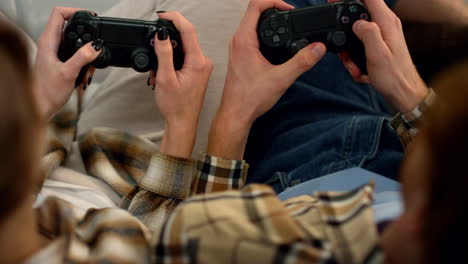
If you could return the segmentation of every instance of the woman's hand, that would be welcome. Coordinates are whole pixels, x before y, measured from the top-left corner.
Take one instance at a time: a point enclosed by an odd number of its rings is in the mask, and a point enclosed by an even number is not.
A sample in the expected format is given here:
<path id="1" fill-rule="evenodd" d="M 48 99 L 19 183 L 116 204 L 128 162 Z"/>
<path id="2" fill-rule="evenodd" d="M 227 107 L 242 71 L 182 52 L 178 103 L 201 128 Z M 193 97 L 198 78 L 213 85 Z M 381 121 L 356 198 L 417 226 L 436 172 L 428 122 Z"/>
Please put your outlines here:
<path id="1" fill-rule="evenodd" d="M 199 116 L 202 108 L 209 79 L 213 68 L 213 64 L 209 58 L 205 57 L 200 47 L 194 26 L 188 21 L 178 12 L 159 13 L 161 19 L 172 21 L 180 32 L 184 48 L 185 58 L 183 68 L 179 71 L 175 71 L 173 61 L 173 51 L 169 37 L 166 29 L 162 29 L 158 31 L 155 37 L 155 49 L 158 59 L 158 69 L 156 75 L 152 74 L 150 81 L 150 85 L 155 85 L 155 100 L 166 122 L 165 131 L 161 146 L 161 152 L 167 154 L 178 157 L 189 158 L 192 153 L 197 131 Z"/>
<path id="2" fill-rule="evenodd" d="M 59 60 L 57 55 L 63 32 L 64 24 L 72 17 L 74 13 L 82 9 L 59 7 L 53 9 L 46 28 L 44 32 L 39 39 L 37 56 L 35 65 L 36 89 L 36 95 L 41 112 L 47 120 L 49 119 L 67 103 L 75 87 L 75 82 L 82 68 L 96 59 L 100 53 L 99 44 L 96 50 L 90 42 L 75 52 L 74 56 L 64 63 Z M 87 85 L 88 79 L 85 77 L 83 85 Z M 90 75 L 93 70 L 92 68 L 87 75 Z"/>
<path id="3" fill-rule="evenodd" d="M 353 31 L 363 42 L 366 50 L 366 54 L 369 76 L 362 75 L 359 69 L 349 57 L 344 54 L 340 56 L 344 64 L 355 80 L 369 82 L 399 111 L 403 113 L 409 112 L 424 100 L 428 93 L 428 89 L 418 73 L 413 63 L 407 47 L 400 19 L 390 10 L 383 0 L 366 0 L 365 2 L 373 19 L 373 23 L 361 20 L 356 22 L 353 26 Z"/>
<path id="4" fill-rule="evenodd" d="M 276 8 L 282 10 L 289 10 L 295 8 L 280 0 L 251 0 L 245 15 L 237 32 L 231 41 L 229 66 L 221 105 L 211 128 L 208 151 L 210 155 L 231 159 L 242 159 L 246 142 L 252 123 L 259 117 L 271 109 L 299 76 L 314 66 L 326 54 L 326 47 L 321 43 L 314 43 L 303 49 L 290 60 L 282 65 L 273 65 L 264 58 L 259 49 L 259 43 L 257 33 L 257 25 L 262 12 L 270 8 Z"/>

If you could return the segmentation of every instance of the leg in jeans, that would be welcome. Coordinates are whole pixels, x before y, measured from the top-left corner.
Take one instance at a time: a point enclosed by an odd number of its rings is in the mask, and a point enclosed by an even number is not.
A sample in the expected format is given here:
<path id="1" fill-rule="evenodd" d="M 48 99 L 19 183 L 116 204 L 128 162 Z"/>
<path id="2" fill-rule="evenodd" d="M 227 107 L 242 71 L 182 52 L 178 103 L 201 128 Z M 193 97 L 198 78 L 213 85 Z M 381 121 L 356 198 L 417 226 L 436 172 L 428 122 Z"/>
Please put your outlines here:
<path id="1" fill-rule="evenodd" d="M 403 156 L 403 149 L 398 137 L 390 127 L 388 120 L 393 114 L 381 96 L 369 85 L 355 83 L 335 54 L 328 53 L 315 67 L 300 77 L 290 88 L 273 109 L 256 121 L 250 134 L 245 157 L 251 166 L 248 182 L 272 183 L 279 192 L 286 187 L 337 171 L 358 166 L 394 179 L 398 172 L 400 162 Z M 281 179 L 271 178 L 277 172 L 285 172 Z M 292 3 L 300 8 L 307 3 L 303 0 L 300 4 Z M 274 184 L 275 180 L 283 182 L 280 187 Z"/>

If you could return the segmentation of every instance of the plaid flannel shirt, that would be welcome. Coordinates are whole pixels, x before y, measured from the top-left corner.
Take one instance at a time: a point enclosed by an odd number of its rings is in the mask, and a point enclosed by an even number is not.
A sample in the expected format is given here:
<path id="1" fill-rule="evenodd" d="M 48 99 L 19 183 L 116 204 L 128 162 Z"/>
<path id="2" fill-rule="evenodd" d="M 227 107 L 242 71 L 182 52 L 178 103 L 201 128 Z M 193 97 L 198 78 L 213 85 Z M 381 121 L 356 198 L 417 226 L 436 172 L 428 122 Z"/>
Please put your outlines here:
<path id="1" fill-rule="evenodd" d="M 262 185 L 253 185 L 244 187 L 248 166 L 244 161 L 232 161 L 204 155 L 197 161 L 172 157 L 159 153 L 152 143 L 144 139 L 111 129 L 99 128 L 78 138 L 80 149 L 88 174 L 104 181 L 121 196 L 121 209 L 112 208 L 88 211 L 83 219 L 77 219 L 72 212 L 73 205 L 56 198 L 50 198 L 37 210 L 40 232 L 50 240 L 49 245 L 30 259 L 27 263 L 243 263 L 361 263 L 380 259 L 376 247 L 378 237 L 370 207 L 373 200 L 373 184 L 368 185 L 348 193 L 325 192 L 302 196 L 281 202 L 270 187 Z M 50 132 L 50 150 L 42 162 L 45 178 L 65 160 L 70 147 L 63 142 L 73 142 L 77 115 L 66 109 L 53 120 Z"/>

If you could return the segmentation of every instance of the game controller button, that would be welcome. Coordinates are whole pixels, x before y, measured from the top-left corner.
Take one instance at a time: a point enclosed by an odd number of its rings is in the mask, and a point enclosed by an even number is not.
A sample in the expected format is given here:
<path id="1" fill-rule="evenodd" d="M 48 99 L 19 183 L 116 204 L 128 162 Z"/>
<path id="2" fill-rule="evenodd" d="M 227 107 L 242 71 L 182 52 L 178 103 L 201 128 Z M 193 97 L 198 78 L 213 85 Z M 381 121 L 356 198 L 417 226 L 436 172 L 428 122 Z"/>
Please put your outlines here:
<path id="1" fill-rule="evenodd" d="M 135 66 L 140 69 L 144 69 L 144 68 L 148 67 L 149 63 L 150 63 L 150 59 L 147 54 L 141 53 L 137 55 L 136 55 L 134 59 Z"/>
<path id="2" fill-rule="evenodd" d="M 82 39 L 78 39 L 75 44 L 75 45 L 77 48 L 81 48 L 84 44 L 84 43 Z"/>
<path id="3" fill-rule="evenodd" d="M 367 21 L 369 18 L 368 14 L 364 13 L 363 12 L 360 16 L 360 19 L 365 20 Z"/>
<path id="4" fill-rule="evenodd" d="M 83 34 L 85 30 L 85 26 L 81 25 L 78 25 L 77 27 L 77 31 L 76 32 L 80 35 L 82 35 Z"/>
<path id="5" fill-rule="evenodd" d="M 171 45 L 173 49 L 174 49 L 178 47 L 178 42 L 175 40 L 171 40 Z"/>
<path id="6" fill-rule="evenodd" d="M 353 5 L 349 6 L 349 11 L 352 13 L 358 12 L 358 10 L 359 10 L 357 5 Z"/>
<path id="7" fill-rule="evenodd" d="M 341 18 L 341 22 L 344 24 L 348 24 L 350 22 L 350 18 L 348 16 L 344 16 Z"/>
<path id="8" fill-rule="evenodd" d="M 299 52 L 301 50 L 307 46 L 309 45 L 309 41 L 308 41 L 305 39 L 299 39 L 301 40 L 294 41 L 291 45 L 291 50 L 295 53 Z"/>
<path id="9" fill-rule="evenodd" d="M 276 30 L 277 33 L 282 35 L 283 34 L 287 33 L 287 28 L 285 27 L 282 27 L 278 28 L 277 32 Z"/>
<path id="10" fill-rule="evenodd" d="M 83 41 L 87 42 L 91 41 L 92 35 L 88 33 L 85 34 L 84 33 L 82 37 Z"/>
<path id="11" fill-rule="evenodd" d="M 279 36 L 280 35 L 275 34 L 272 39 L 274 43 L 279 43 L 281 40 Z"/>
<path id="12" fill-rule="evenodd" d="M 345 33 L 341 31 L 336 31 L 338 32 L 333 33 L 331 37 L 331 41 L 334 46 L 337 47 L 342 47 L 346 44 L 347 38 Z"/>
<path id="13" fill-rule="evenodd" d="M 265 29 L 264 34 L 266 37 L 271 37 L 274 33 L 274 31 L 270 30 L 266 30 Z"/>
<path id="14" fill-rule="evenodd" d="M 75 40 L 79 37 L 77 33 L 73 32 L 70 32 L 68 35 L 69 39 L 74 40 Z"/>

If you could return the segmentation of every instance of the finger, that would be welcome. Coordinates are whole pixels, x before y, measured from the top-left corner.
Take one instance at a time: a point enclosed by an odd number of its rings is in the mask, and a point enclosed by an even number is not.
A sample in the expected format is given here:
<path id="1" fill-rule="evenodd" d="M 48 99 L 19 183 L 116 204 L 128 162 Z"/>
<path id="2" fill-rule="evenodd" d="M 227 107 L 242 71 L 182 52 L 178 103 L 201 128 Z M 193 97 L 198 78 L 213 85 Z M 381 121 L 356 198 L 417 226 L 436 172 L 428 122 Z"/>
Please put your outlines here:
<path id="1" fill-rule="evenodd" d="M 72 79 L 76 79 L 82 68 L 87 65 L 94 61 L 99 55 L 102 51 L 102 49 L 98 49 L 94 48 L 92 43 L 88 43 L 79 49 L 68 61 L 64 63 L 63 67 L 64 73 L 68 78 Z"/>
<path id="2" fill-rule="evenodd" d="M 310 69 L 318 62 L 322 59 L 326 52 L 326 48 L 324 44 L 320 43 L 313 43 L 300 51 L 291 59 L 285 63 L 276 67 L 275 70 L 276 71 L 275 75 L 289 83 L 293 82 L 302 74 Z"/>
<path id="3" fill-rule="evenodd" d="M 378 24 L 384 23 L 387 21 L 389 21 L 390 17 L 394 15 L 393 11 L 388 7 L 384 0 L 363 0 L 364 4 L 366 5 L 373 20 L 374 21 Z"/>
<path id="4" fill-rule="evenodd" d="M 82 81 L 84 91 L 85 90 L 92 84 L 94 74 L 96 70 L 94 67 L 89 67 L 89 68 Z"/>
<path id="5" fill-rule="evenodd" d="M 240 27 L 238 32 L 243 32 L 247 36 L 245 39 L 253 38 L 253 37 L 257 38 L 257 28 L 260 17 L 262 13 L 268 9 L 273 8 L 279 9 L 284 11 L 294 9 L 294 6 L 290 5 L 286 3 L 281 0 L 251 0 L 248 6 L 245 14 L 243 19 L 242 19 Z"/>
<path id="6" fill-rule="evenodd" d="M 149 74 L 148 81 L 147 85 L 150 86 L 155 86 L 156 82 L 156 72 L 155 70 L 151 70 Z"/>
<path id="7" fill-rule="evenodd" d="M 358 66 L 354 63 L 350 57 L 348 52 L 344 52 L 339 54 L 339 57 L 342 62 L 344 66 L 350 74 L 355 81 L 357 81 L 361 79 L 362 73 Z"/>
<path id="8" fill-rule="evenodd" d="M 55 7 L 50 15 L 49 20 L 43 35 L 44 36 L 43 41 L 47 41 L 47 46 L 52 47 L 54 52 L 58 51 L 58 47 L 60 43 L 62 37 L 64 25 L 66 20 L 67 21 L 78 11 L 84 10 L 79 8 L 59 7 Z"/>
<path id="9" fill-rule="evenodd" d="M 388 52 L 388 47 L 383 39 L 382 34 L 379 27 L 376 23 L 372 22 L 362 21 L 364 20 L 359 20 L 353 24 L 353 30 L 357 36 L 363 43 L 365 47 L 366 56 L 367 60 L 373 62 L 379 59 L 383 55 L 384 55 L 387 49 Z"/>
<path id="10" fill-rule="evenodd" d="M 162 19 L 172 21 L 178 30 L 180 32 L 183 44 L 185 56 L 185 63 L 191 64 L 192 63 L 198 63 L 201 58 L 203 57 L 203 53 L 201 49 L 195 28 L 187 19 L 178 12 L 168 12 L 164 13 L 160 13 L 159 16 Z"/>
<path id="11" fill-rule="evenodd" d="M 158 31 L 155 37 L 155 51 L 158 58 L 158 67 L 156 75 L 156 84 L 165 83 L 168 81 L 172 81 L 177 80 L 176 72 L 174 68 L 173 55 L 173 50 L 168 33 L 167 29 L 163 27 L 158 30 Z"/>

